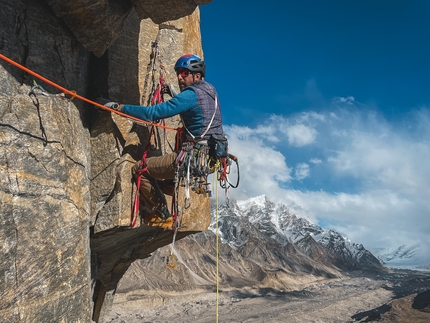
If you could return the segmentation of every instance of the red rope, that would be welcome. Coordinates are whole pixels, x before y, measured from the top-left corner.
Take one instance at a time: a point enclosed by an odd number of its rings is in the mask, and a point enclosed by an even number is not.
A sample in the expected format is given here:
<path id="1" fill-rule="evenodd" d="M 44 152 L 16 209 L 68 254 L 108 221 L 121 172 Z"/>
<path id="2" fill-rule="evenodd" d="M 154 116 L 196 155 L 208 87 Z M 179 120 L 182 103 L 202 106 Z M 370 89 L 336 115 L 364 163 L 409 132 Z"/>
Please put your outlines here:
<path id="1" fill-rule="evenodd" d="M 147 169 L 146 161 L 147 157 L 147 152 L 150 144 L 150 140 L 145 148 L 139 167 L 137 174 L 138 175 L 137 182 L 137 190 L 135 194 L 134 202 L 132 212 L 131 211 L 130 227 L 134 227 L 136 223 L 138 215 L 139 215 L 140 203 L 140 192 L 141 180 L 141 176 Z"/>
<path id="2" fill-rule="evenodd" d="M 141 177 L 144 172 L 147 171 L 146 158 L 147 160 L 147 153 L 150 148 L 151 144 L 151 138 L 154 137 L 156 147 L 157 145 L 157 137 L 153 126 L 150 131 L 147 145 L 145 147 L 141 161 L 139 167 L 137 174 L 138 177 L 137 182 L 137 189 L 134 200 L 133 208 L 131 213 L 130 226 L 132 229 L 135 225 L 139 214 L 140 204 L 140 195 Z M 151 105 L 155 105 L 164 101 L 161 91 L 164 84 L 164 79 L 162 74 L 160 73 L 159 83 L 152 97 L 151 101 Z M 169 127 L 164 126 L 164 130 Z M 164 119 L 161 123 L 165 124 Z"/>
<path id="3" fill-rule="evenodd" d="M 160 72 L 159 83 L 152 97 L 151 101 L 151 105 L 155 105 L 160 103 L 164 101 L 163 99 L 162 92 L 162 88 L 163 88 L 165 84 L 163 74 L 161 73 Z"/>

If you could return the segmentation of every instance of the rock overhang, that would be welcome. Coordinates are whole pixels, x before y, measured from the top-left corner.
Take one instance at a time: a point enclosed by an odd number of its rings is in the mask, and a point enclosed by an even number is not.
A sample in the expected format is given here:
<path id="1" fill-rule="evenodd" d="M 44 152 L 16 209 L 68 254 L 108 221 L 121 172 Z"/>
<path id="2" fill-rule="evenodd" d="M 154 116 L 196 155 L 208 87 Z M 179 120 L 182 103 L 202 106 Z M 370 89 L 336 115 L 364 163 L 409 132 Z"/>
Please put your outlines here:
<path id="1" fill-rule="evenodd" d="M 61 19 L 70 30 L 74 36 L 87 50 L 92 52 L 98 57 L 102 56 L 108 47 L 120 36 L 123 25 L 130 12 L 136 10 L 140 20 L 149 18 L 156 24 L 160 24 L 168 21 L 172 21 L 192 14 L 195 10 L 197 6 L 209 3 L 212 0 L 168 0 L 164 1 L 154 0 L 134 0 L 130 1 L 118 0 L 113 1 L 91 0 L 46 0 L 55 15 Z"/>

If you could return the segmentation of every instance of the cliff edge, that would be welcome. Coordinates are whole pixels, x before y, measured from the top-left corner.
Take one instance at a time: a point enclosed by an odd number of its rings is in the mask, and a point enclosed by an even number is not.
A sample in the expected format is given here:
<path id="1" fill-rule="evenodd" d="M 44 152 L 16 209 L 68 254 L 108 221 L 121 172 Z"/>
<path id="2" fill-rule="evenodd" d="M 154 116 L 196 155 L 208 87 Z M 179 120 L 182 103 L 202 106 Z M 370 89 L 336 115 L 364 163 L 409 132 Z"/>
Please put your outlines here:
<path id="1" fill-rule="evenodd" d="M 173 233 L 139 223 L 130 230 L 130 214 L 135 187 L 130 169 L 140 159 L 148 139 L 148 128 L 69 96 L 63 97 L 58 90 L 0 59 L 0 235 L 3 242 L 0 263 L 0 322 L 84 322 L 99 321 L 119 280 L 134 260 L 148 257 L 157 249 L 172 242 Z M 210 2 L 206 0 L 154 1 L 104 1 L 86 0 L 70 1 L 48 0 L 44 1 L 0 0 L 0 53 L 54 82 L 91 100 L 101 96 L 119 102 L 134 104 L 145 104 L 156 76 L 152 73 L 154 42 L 162 58 L 166 81 L 176 84 L 173 66 L 177 57 L 190 52 L 202 55 L 198 5 Z M 210 201 L 202 196 L 193 196 L 193 206 L 183 214 L 183 224 L 176 239 L 207 229 L 210 219 Z M 157 131 L 158 144 L 150 154 L 162 155 L 175 134 Z M 177 128 L 181 120 L 173 118 L 165 122 L 172 127 Z"/>

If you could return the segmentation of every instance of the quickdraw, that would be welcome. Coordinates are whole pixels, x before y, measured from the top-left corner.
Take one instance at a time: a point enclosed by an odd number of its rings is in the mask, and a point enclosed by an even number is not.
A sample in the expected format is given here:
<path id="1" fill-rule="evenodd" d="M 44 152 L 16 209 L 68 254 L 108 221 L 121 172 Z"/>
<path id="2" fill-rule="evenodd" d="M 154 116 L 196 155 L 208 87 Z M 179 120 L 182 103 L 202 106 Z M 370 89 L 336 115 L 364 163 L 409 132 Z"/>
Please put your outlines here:
<path id="1" fill-rule="evenodd" d="M 153 98 L 156 92 L 156 78 L 155 76 L 157 68 L 156 65 L 157 60 L 160 66 L 160 70 L 165 69 L 161 62 L 160 54 L 159 52 L 158 41 L 151 42 L 151 60 L 149 65 L 149 69 L 146 75 L 142 92 L 142 103 L 148 105 L 152 105 Z M 149 77 L 151 77 L 151 88 L 149 97 L 146 103 L 146 95 L 148 87 Z M 162 95 L 160 98 L 162 100 Z M 158 102 L 160 103 L 163 101 Z"/>
<path id="2" fill-rule="evenodd" d="M 176 258 L 174 254 L 172 253 L 168 255 L 166 259 L 166 265 L 167 267 L 172 269 L 176 267 Z"/>
<path id="3" fill-rule="evenodd" d="M 215 160 L 209 156 L 209 149 L 207 141 L 200 141 L 196 143 L 190 142 L 184 142 L 181 150 L 178 155 L 175 163 L 176 167 L 174 183 L 185 188 L 185 208 L 189 207 L 190 195 L 190 189 L 196 193 L 211 197 L 212 194 L 208 180 L 208 175 L 216 172 L 217 176 L 216 180 L 220 183 L 220 186 L 226 190 L 227 202 L 230 188 L 238 188 L 240 176 L 238 160 L 236 156 L 228 153 L 228 157 L 219 158 Z M 236 184 L 233 185 L 229 180 L 230 169 L 232 162 L 236 163 L 238 176 Z"/>
<path id="4" fill-rule="evenodd" d="M 209 156 L 208 155 L 209 149 L 206 141 L 201 141 L 197 143 L 185 142 L 176 159 L 176 169 L 174 182 L 180 186 L 185 187 L 186 202 L 189 202 L 190 198 L 190 189 L 196 193 L 211 197 L 210 184 L 207 180 L 207 177 L 210 172 Z M 184 208 L 188 208 L 186 204 Z"/>
<path id="5" fill-rule="evenodd" d="M 229 189 L 232 188 L 237 188 L 239 184 L 240 179 L 240 175 L 238 159 L 237 157 L 231 154 L 228 154 L 228 157 L 222 158 L 220 160 L 217 179 L 220 183 L 220 187 L 224 189 L 225 191 L 226 200 L 226 204 L 229 205 Z M 235 185 L 231 184 L 229 180 L 228 176 L 230 173 L 232 161 L 236 163 L 237 173 L 237 181 Z"/>
<path id="6" fill-rule="evenodd" d="M 162 90 L 165 86 L 164 76 L 163 75 L 162 71 L 160 71 L 159 81 L 157 86 L 153 92 L 151 96 L 151 105 L 155 105 L 163 102 L 164 100 L 162 94 Z M 160 66 L 160 68 L 165 68 L 162 66 Z"/>

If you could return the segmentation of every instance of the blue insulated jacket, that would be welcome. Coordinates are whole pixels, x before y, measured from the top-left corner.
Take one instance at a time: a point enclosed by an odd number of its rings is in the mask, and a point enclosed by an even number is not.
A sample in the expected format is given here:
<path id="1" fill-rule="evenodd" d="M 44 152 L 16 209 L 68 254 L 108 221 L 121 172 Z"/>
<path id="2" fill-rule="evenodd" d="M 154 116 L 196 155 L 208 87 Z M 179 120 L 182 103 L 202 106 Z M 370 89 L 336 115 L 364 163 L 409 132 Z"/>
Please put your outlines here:
<path id="1" fill-rule="evenodd" d="M 123 105 L 122 112 L 140 119 L 151 121 L 171 117 L 178 114 L 181 116 L 185 126 L 192 135 L 198 138 L 205 132 L 213 116 L 212 124 L 203 138 L 208 139 L 211 134 L 223 134 L 222 120 L 219 102 L 215 108 L 215 100 L 217 93 L 215 89 L 211 84 L 202 80 L 191 86 L 184 88 L 183 91 L 170 100 L 153 106 L 149 106 Z"/>

